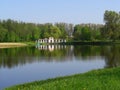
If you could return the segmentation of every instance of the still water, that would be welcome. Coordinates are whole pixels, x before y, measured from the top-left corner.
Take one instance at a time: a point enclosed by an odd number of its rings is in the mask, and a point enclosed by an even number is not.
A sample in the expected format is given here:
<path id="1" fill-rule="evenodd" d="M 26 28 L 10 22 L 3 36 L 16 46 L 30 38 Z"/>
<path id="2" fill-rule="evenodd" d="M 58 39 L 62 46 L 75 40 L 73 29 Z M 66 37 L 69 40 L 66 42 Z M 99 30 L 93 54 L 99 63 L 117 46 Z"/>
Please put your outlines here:
<path id="1" fill-rule="evenodd" d="M 0 89 L 13 85 L 29 82 L 37 80 L 42 80 L 46 79 L 51 78 L 62 76 L 75 74 L 79 73 L 83 73 L 91 70 L 103 68 L 107 68 L 116 67 L 120 65 L 120 46 L 76 46 L 68 45 L 70 46 L 56 45 L 57 46 L 52 45 L 50 46 L 30 47 L 24 47 L 18 48 L 0 49 Z"/>

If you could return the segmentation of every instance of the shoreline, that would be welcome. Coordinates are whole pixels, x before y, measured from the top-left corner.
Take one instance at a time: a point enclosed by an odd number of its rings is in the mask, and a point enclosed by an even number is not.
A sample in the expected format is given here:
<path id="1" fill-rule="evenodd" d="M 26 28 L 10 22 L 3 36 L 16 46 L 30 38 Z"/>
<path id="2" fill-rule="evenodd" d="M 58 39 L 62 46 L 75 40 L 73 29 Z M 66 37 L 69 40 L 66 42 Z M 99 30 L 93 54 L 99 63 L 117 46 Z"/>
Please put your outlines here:
<path id="1" fill-rule="evenodd" d="M 27 46 L 27 44 L 23 43 L 16 43 L 12 42 L 14 43 L 10 42 L 5 43 L 7 42 L 2 42 L 4 43 L 0 43 L 0 48 L 5 48 L 18 47 Z"/>
<path id="2" fill-rule="evenodd" d="M 37 43 L 35 44 L 46 45 L 111 45 L 120 44 L 120 41 L 104 41 L 100 40 L 102 41 L 70 41 L 58 43 Z"/>
<path id="3" fill-rule="evenodd" d="M 89 71 L 85 73 L 80 74 L 76 74 L 68 76 L 58 77 L 45 80 L 35 81 L 21 84 L 12 86 L 11 87 L 7 87 L 3 90 L 18 90 L 16 89 L 23 90 L 27 90 L 25 89 L 34 90 L 56 90 L 60 89 L 61 90 L 63 89 L 70 90 L 68 89 L 73 90 L 77 90 L 75 89 L 84 90 L 97 90 L 99 88 L 102 90 L 119 90 L 120 85 L 119 87 L 120 80 L 119 82 L 120 76 L 119 78 L 120 73 L 119 70 L 120 72 L 120 67 L 115 67 L 117 68 L 101 69 L 100 69 Z"/>

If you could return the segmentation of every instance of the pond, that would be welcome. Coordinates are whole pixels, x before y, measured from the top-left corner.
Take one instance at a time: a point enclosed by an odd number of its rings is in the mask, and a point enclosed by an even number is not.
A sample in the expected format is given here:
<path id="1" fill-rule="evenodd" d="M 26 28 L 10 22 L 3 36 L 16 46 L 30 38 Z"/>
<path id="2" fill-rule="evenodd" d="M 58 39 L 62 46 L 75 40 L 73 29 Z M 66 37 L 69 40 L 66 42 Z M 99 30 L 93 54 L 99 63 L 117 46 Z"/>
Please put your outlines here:
<path id="1" fill-rule="evenodd" d="M 114 46 L 116 45 L 110 46 L 82 46 L 78 45 L 80 46 L 67 45 L 69 46 L 63 45 L 47 45 L 49 46 L 30 47 L 9 48 L 4 49 L 0 49 L 0 89 L 10 86 L 23 83 L 28 82 L 39 80 L 44 80 L 49 78 L 53 78 L 67 75 L 71 75 L 79 73 L 83 73 L 91 70 L 105 68 L 109 68 L 116 67 L 120 65 L 120 46 Z"/>

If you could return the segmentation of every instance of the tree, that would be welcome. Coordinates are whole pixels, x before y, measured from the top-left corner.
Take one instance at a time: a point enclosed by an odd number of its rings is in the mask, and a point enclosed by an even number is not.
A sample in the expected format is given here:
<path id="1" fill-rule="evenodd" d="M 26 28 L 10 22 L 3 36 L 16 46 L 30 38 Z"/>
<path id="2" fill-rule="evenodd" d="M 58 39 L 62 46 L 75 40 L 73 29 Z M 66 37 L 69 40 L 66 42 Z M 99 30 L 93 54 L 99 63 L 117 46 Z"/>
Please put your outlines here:
<path id="1" fill-rule="evenodd" d="M 91 35 L 90 28 L 89 28 L 86 26 L 82 28 L 81 31 L 81 39 L 82 41 L 87 40 L 87 41 L 91 40 Z"/>
<path id="2" fill-rule="evenodd" d="M 6 39 L 7 30 L 0 25 L 0 42 L 4 42 Z"/>
<path id="3" fill-rule="evenodd" d="M 6 39 L 6 41 L 11 42 L 15 42 L 16 40 L 16 34 L 12 31 L 10 32 L 8 32 L 6 36 L 7 41 Z"/>
<path id="4" fill-rule="evenodd" d="M 33 29 L 32 34 L 32 40 L 34 40 L 34 41 L 38 39 L 39 39 L 40 35 L 40 31 L 37 27 Z"/>
<path id="5" fill-rule="evenodd" d="M 92 41 L 99 40 L 101 39 L 101 35 L 100 30 L 102 29 L 94 29 L 96 30 L 91 30 L 91 39 Z"/>
<path id="6" fill-rule="evenodd" d="M 61 33 L 60 29 L 54 26 L 52 26 L 51 28 L 50 26 L 49 32 L 50 36 L 54 37 L 55 38 L 60 38 L 61 37 Z"/>
<path id="7" fill-rule="evenodd" d="M 98 24 L 77 24 L 79 25 L 75 25 L 73 34 L 74 40 L 80 40 L 85 41 L 83 40 L 89 41 L 93 41 L 101 39 L 101 35 L 100 31 L 103 26 L 104 25 Z"/>
<path id="8" fill-rule="evenodd" d="M 61 32 L 61 37 L 59 38 L 64 38 L 64 39 L 68 36 L 66 28 L 66 23 L 55 23 L 55 27 L 56 25 L 57 29 L 58 27 Z"/>
<path id="9" fill-rule="evenodd" d="M 91 40 L 91 28 L 86 25 L 77 25 L 74 27 L 74 30 L 73 35 L 75 40 L 83 40 L 81 41 L 87 40 L 87 41 Z"/>
<path id="10" fill-rule="evenodd" d="M 82 29 L 81 25 L 75 25 L 73 34 L 74 38 L 74 40 L 81 40 L 81 29 Z"/>
<path id="11" fill-rule="evenodd" d="M 107 39 L 109 39 L 115 41 L 115 40 L 119 39 L 120 35 L 120 14 L 115 12 L 116 11 L 110 11 L 106 10 L 104 14 L 104 17 L 105 25 L 101 32 L 103 36 Z"/>

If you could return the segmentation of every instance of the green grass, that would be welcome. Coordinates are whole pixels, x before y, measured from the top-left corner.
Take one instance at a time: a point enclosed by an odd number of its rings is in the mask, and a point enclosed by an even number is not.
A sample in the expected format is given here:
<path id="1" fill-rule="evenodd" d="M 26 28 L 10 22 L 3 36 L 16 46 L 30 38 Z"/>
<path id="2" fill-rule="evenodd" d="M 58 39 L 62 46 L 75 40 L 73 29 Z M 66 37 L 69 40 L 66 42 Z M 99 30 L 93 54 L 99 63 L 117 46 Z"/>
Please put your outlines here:
<path id="1" fill-rule="evenodd" d="M 32 41 L 30 42 L 22 42 L 28 45 L 29 46 L 35 46 L 36 44 L 36 43 Z"/>
<path id="2" fill-rule="evenodd" d="M 21 85 L 19 85 L 7 88 L 4 90 L 120 90 L 120 68 L 114 68 L 112 69 L 108 69 L 98 70 L 94 70 L 83 74 L 79 74 L 70 76 L 61 77 L 53 79 L 50 79 L 42 81 L 38 81 L 34 82 Z"/>

